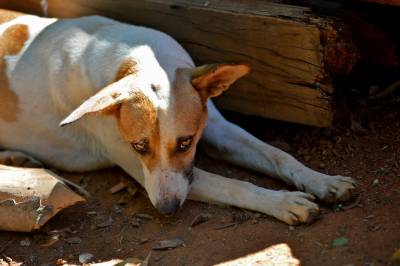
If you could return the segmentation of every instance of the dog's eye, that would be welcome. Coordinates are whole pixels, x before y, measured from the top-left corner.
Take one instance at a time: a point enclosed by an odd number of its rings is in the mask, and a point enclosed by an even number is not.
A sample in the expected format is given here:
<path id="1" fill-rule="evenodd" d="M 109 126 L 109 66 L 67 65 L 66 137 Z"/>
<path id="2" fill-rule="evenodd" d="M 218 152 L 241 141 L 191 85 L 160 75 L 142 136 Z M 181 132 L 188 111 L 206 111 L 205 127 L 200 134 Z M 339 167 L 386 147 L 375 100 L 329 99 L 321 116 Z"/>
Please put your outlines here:
<path id="1" fill-rule="evenodd" d="M 139 141 L 134 143 L 131 143 L 131 145 L 134 149 L 136 151 L 140 154 L 144 155 L 144 154 L 148 153 L 149 150 L 148 145 L 148 141 L 145 139 L 143 139 Z"/>
<path id="2" fill-rule="evenodd" d="M 186 137 L 178 139 L 177 151 L 180 152 L 184 152 L 188 150 L 191 146 L 193 141 L 193 137 L 191 136 L 187 137 Z"/>

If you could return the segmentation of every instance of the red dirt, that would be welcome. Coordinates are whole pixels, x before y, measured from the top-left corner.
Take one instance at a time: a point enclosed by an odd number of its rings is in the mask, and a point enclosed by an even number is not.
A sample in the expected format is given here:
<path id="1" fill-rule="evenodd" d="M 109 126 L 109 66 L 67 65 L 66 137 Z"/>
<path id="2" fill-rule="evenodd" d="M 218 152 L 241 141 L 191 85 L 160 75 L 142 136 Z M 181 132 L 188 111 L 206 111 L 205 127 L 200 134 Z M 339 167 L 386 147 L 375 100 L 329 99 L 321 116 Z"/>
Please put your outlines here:
<path id="1" fill-rule="evenodd" d="M 108 192 L 109 188 L 117 183 L 125 174 L 119 169 L 83 174 L 61 174 L 74 181 L 86 184 L 92 196 L 87 204 L 73 207 L 63 211 L 54 218 L 39 232 L 28 234 L 4 232 L 0 233 L 0 253 L 16 262 L 24 262 L 28 265 L 54 265 L 60 257 L 70 263 L 78 263 L 78 255 L 89 251 L 98 260 L 133 257 L 144 259 L 152 248 L 161 240 L 182 236 L 186 246 L 166 251 L 153 251 L 149 265 L 208 265 L 233 259 L 258 251 L 279 243 L 287 243 L 295 257 L 304 265 L 390 265 L 390 257 L 400 246 L 400 213 L 399 209 L 400 195 L 400 112 L 396 103 L 371 109 L 367 134 L 358 135 L 346 129 L 325 130 L 258 119 L 247 121 L 234 119 L 253 132 L 262 139 L 285 149 L 311 167 L 330 174 L 352 175 L 358 182 L 359 197 L 342 206 L 323 205 L 320 219 L 313 224 L 291 227 L 274 219 L 235 208 L 188 202 L 174 217 L 164 217 L 158 214 L 144 195 L 139 193 L 123 207 L 118 205 L 119 198 L 128 195 L 126 191 L 112 195 Z M 259 185 L 280 189 L 289 189 L 284 184 L 261 175 L 220 162 L 216 162 L 199 153 L 197 165 L 208 170 L 230 177 L 248 180 Z M 83 241 L 79 244 L 69 244 L 63 239 L 48 247 L 40 246 L 49 231 L 67 227 L 76 232 L 66 232 L 64 238 L 78 237 Z M 132 227 L 131 222 L 135 213 L 146 213 L 155 217 L 151 220 L 142 220 L 140 227 Z M 210 220 L 193 228 L 188 227 L 198 214 L 211 214 Z M 349 241 L 346 246 L 332 247 L 332 241 L 339 237 L 346 237 Z M 114 221 L 110 227 L 97 228 L 96 223 L 106 220 L 110 215 Z M 234 221 L 242 222 L 234 226 L 216 231 L 217 226 Z M 22 247 L 20 241 L 27 238 L 31 246 Z M 97 215 L 89 215 L 88 211 L 96 211 Z M 260 123 L 265 123 L 265 128 L 260 128 Z"/>

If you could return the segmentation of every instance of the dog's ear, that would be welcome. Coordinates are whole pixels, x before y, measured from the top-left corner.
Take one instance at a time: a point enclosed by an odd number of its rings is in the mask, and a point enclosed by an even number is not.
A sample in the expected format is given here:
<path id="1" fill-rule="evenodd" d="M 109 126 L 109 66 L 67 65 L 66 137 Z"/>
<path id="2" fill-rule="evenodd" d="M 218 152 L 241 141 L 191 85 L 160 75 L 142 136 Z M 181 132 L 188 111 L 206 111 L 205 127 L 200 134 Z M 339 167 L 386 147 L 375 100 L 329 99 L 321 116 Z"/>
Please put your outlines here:
<path id="1" fill-rule="evenodd" d="M 88 99 L 84 102 L 77 108 L 67 117 L 60 123 L 60 127 L 74 122 L 80 119 L 86 115 L 92 113 L 112 111 L 119 107 L 122 102 L 129 99 L 133 98 L 135 93 L 130 87 L 132 84 L 131 82 L 132 76 L 127 76 L 109 85 L 101 90 L 93 96 Z"/>
<path id="2" fill-rule="evenodd" d="M 194 87 L 199 93 L 203 101 L 205 101 L 210 97 L 215 97 L 219 95 L 228 89 L 230 85 L 240 78 L 249 73 L 250 69 L 250 66 L 245 64 L 208 64 L 197 67 L 192 70 L 191 82 Z"/>

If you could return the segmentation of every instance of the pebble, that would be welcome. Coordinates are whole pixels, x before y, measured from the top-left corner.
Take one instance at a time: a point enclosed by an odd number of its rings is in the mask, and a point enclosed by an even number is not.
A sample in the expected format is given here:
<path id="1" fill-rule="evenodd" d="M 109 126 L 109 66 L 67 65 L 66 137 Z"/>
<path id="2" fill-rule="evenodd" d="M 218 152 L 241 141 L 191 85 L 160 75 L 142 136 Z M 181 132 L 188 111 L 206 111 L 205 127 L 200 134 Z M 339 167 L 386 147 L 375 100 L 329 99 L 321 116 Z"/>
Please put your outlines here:
<path id="1" fill-rule="evenodd" d="M 89 263 L 93 261 L 94 259 L 94 255 L 90 253 L 83 253 L 79 255 L 79 262 L 83 264 Z"/>
<path id="2" fill-rule="evenodd" d="M 66 242 L 70 244 L 80 244 L 82 242 L 81 238 L 77 237 L 73 237 L 65 239 Z"/>
<path id="3" fill-rule="evenodd" d="M 28 238 L 25 239 L 20 241 L 20 246 L 26 247 L 30 246 L 31 243 L 30 242 Z"/>
<path id="4" fill-rule="evenodd" d="M 153 220 L 154 218 L 154 217 L 148 214 L 142 213 L 138 213 L 134 215 L 138 218 L 149 220 Z"/>
<path id="5" fill-rule="evenodd" d="M 378 185 L 379 184 L 379 180 L 377 179 L 375 179 L 372 184 L 373 185 Z"/>
<path id="6" fill-rule="evenodd" d="M 110 216 L 108 219 L 102 222 L 96 224 L 96 227 L 101 228 L 103 228 L 108 227 L 112 225 L 114 221 Z"/>

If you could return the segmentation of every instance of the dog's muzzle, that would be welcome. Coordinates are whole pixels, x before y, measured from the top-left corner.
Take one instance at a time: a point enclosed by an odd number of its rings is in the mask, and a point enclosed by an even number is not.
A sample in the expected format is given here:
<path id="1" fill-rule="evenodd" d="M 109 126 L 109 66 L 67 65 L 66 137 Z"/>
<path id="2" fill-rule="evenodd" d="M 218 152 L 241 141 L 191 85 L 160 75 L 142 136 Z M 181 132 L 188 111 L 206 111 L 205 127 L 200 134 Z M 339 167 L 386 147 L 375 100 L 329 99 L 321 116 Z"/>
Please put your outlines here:
<path id="1" fill-rule="evenodd" d="M 178 209 L 180 205 L 180 200 L 179 200 L 175 197 L 171 200 L 165 200 L 156 204 L 156 207 L 161 214 L 165 214 L 166 215 L 175 213 Z"/>

